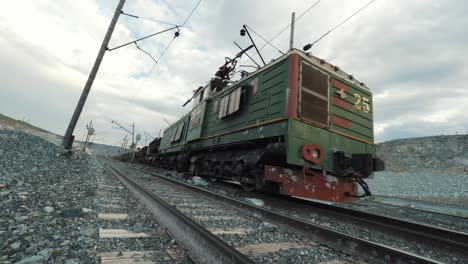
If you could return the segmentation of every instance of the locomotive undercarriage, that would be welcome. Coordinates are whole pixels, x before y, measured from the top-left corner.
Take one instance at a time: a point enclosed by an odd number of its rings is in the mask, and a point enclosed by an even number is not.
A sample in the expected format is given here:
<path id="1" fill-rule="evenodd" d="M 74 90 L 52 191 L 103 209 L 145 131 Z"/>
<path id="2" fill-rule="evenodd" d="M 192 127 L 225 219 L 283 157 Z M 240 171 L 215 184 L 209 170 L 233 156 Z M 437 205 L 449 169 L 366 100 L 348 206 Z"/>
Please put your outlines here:
<path id="1" fill-rule="evenodd" d="M 147 163 L 166 169 L 170 169 L 205 177 L 212 181 L 225 180 L 239 182 L 245 190 L 250 191 L 263 189 L 274 190 L 278 188 L 274 182 L 266 182 L 264 175 L 264 165 L 272 163 L 286 166 L 282 138 L 276 138 L 267 140 L 260 140 L 256 142 L 244 142 L 241 144 L 224 146 L 216 148 L 208 148 L 195 151 L 187 150 L 183 153 L 162 155 L 155 157 L 150 157 L 147 161 Z"/>
<path id="2" fill-rule="evenodd" d="M 223 180 L 239 182 L 246 191 L 265 190 L 290 196 L 294 196 L 331 201 L 355 201 L 358 188 L 358 182 L 353 177 L 337 177 L 324 172 L 305 167 L 295 166 L 286 163 L 285 151 L 283 138 L 261 139 L 256 142 L 245 142 L 241 144 L 210 148 L 195 151 L 187 150 L 183 153 L 168 155 L 160 155 L 156 157 L 150 158 L 152 165 L 200 176 L 207 178 L 211 181 Z"/>

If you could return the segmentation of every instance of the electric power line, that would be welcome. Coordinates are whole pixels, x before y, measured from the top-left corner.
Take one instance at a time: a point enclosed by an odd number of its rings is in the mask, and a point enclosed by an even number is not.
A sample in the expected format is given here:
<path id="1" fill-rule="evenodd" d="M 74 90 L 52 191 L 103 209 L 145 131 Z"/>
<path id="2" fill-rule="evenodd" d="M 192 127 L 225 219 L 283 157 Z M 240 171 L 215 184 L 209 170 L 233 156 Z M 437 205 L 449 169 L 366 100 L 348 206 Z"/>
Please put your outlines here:
<path id="1" fill-rule="evenodd" d="M 278 48 L 269 42 L 263 37 L 249 26 L 247 24 L 246 27 L 247 27 L 255 34 L 262 39 L 265 43 L 269 45 L 278 51 L 282 54 L 284 54 L 284 52 L 283 52 Z"/>
<path id="2" fill-rule="evenodd" d="M 297 21 L 307 13 L 321 1 L 322 0 L 318 0 L 313 4 L 306 10 L 293 21 L 295 22 Z M 286 30 L 291 27 L 291 24 L 293 23 L 290 23 L 277 34 L 271 39 L 270 40 L 268 43 L 263 46 L 262 46 L 260 50 L 275 39 L 280 35 Z"/>
<path id="3" fill-rule="evenodd" d="M 366 4 L 350 16 L 338 24 L 330 30 L 313 42 L 304 46 L 304 50 L 308 50 L 309 49 L 315 44 L 322 39 L 327 35 L 339 27 L 364 9 L 371 4 L 377 0 L 372 0 Z"/>
<path id="4" fill-rule="evenodd" d="M 156 66 L 160 61 L 166 52 L 172 44 L 176 37 L 178 37 L 181 30 L 186 24 L 194 12 L 201 2 L 203 0 L 199 0 L 198 2 L 191 11 L 183 23 L 175 34 L 174 36 L 165 48 L 159 57 L 155 62 L 143 81 L 140 84 L 137 89 L 137 91 L 132 97 L 131 102 L 140 91 L 144 84 L 150 76 L 154 70 Z"/>
<path id="5" fill-rule="evenodd" d="M 174 36 L 165 48 L 159 57 L 155 62 L 153 66 L 145 79 L 143 83 L 144 83 L 149 76 L 150 76 L 156 65 L 162 58 L 175 39 L 178 35 L 179 34 L 175 35 Z M 195 6 L 191 11 L 188 16 L 180 27 L 178 32 L 182 31 L 181 30 L 186 24 L 194 12 L 201 2 L 201 0 L 199 0 L 197 4 Z"/>
<path id="6" fill-rule="evenodd" d="M 136 89 L 137 90 L 136 93 L 134 93 L 130 101 L 134 101 L 133 100 L 138 93 L 139 95 L 139 93 L 141 89 L 148 79 L 153 72 L 156 66 L 164 55 L 173 42 L 176 37 L 174 36 L 165 48 L 157 60 L 154 60 L 154 64 L 152 66 L 150 70 L 146 75 L 144 79 Z M 151 54 L 150 56 L 152 57 Z"/>
<path id="7" fill-rule="evenodd" d="M 156 63 L 157 61 L 150 53 L 142 49 L 137 43 L 138 42 L 134 42 L 134 43 L 139 50 L 145 53 L 150 57 L 151 57 L 152 60 Z"/>
<path id="8" fill-rule="evenodd" d="M 289 24 L 273 37 L 262 46 L 259 50 L 261 50 L 268 45 L 285 31 L 289 28 L 290 28 L 292 23 L 289 23 Z M 318 4 L 322 0 L 319 0 L 314 3 L 307 9 L 294 20 L 294 22 L 298 21 L 301 18 Z M 258 54 L 256 53 L 252 55 L 252 57 Z M 243 63 L 245 61 L 244 59 Z"/>
<path id="9" fill-rule="evenodd" d="M 198 2 L 192 10 L 184 22 L 181 27 L 184 27 L 185 25 L 188 21 L 194 12 L 201 2 L 203 0 L 199 0 Z"/>

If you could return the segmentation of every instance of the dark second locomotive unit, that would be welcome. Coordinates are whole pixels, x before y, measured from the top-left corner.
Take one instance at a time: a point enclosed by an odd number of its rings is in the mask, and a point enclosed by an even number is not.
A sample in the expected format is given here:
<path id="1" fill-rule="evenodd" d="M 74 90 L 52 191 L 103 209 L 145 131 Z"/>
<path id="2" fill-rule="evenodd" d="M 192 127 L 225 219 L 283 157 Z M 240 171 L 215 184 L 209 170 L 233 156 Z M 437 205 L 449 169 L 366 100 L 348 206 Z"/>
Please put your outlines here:
<path id="1" fill-rule="evenodd" d="M 242 53 L 222 66 L 208 85 L 199 88 L 192 99 L 193 107 L 190 112 L 165 130 L 163 136 L 153 141 L 145 152 L 144 161 L 151 164 L 207 177 L 213 181 L 223 179 L 240 182 L 246 190 L 270 189 L 286 195 L 340 202 L 355 200 L 358 195 L 358 185 L 362 186 L 366 195 L 370 193 L 363 179 L 370 177 L 373 171 L 383 170 L 383 162 L 375 157 L 373 127 L 372 94 L 367 87 L 335 66 L 302 51 L 293 50 L 235 82 L 229 80 L 234 69 L 236 60 Z"/>

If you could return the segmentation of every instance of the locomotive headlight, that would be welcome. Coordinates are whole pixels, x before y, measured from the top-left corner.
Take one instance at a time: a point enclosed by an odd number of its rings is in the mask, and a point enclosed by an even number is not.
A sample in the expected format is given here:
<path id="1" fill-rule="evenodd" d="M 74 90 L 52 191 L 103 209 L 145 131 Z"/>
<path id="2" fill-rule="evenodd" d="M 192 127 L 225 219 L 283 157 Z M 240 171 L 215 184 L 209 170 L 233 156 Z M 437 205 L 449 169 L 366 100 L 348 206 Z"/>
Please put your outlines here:
<path id="1" fill-rule="evenodd" d="M 304 144 L 302 148 L 302 157 L 307 161 L 317 164 L 321 162 L 323 158 L 323 152 L 322 148 L 318 145 L 314 144 Z"/>
<path id="2" fill-rule="evenodd" d="M 314 149 L 312 152 L 312 155 L 313 159 L 318 160 L 320 158 L 320 154 L 321 154 L 319 150 L 318 149 Z"/>

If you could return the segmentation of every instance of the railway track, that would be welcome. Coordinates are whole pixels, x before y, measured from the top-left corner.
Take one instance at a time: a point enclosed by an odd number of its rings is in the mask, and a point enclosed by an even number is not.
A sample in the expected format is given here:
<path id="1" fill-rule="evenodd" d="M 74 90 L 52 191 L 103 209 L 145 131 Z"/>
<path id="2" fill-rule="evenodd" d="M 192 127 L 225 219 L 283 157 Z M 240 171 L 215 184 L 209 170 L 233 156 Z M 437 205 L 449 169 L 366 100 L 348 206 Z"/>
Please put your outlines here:
<path id="1" fill-rule="evenodd" d="M 361 226 L 368 233 L 373 233 L 390 238 L 390 245 L 405 251 L 409 251 L 416 255 L 424 256 L 426 258 L 445 263 L 468 263 L 468 235 L 467 233 L 436 226 L 419 223 L 403 219 L 396 218 L 358 210 L 351 209 L 329 204 L 299 199 L 288 199 L 288 202 L 275 196 L 275 200 L 271 195 L 257 194 L 255 196 L 265 200 L 271 200 L 271 204 L 282 203 L 281 208 L 285 208 L 298 207 L 304 211 L 314 212 L 315 214 L 339 221 L 345 226 L 348 225 Z M 155 176 L 162 176 L 156 173 L 146 170 L 135 168 Z M 280 210 L 284 214 L 295 214 L 294 212 L 286 210 Z"/>
<path id="2" fill-rule="evenodd" d="M 468 234 L 466 233 L 442 227 L 424 224 L 394 217 L 358 210 L 348 208 L 339 206 L 312 201 L 303 201 L 299 200 L 298 202 L 308 206 L 312 206 L 317 213 L 331 217 L 345 219 L 350 222 L 359 223 L 366 226 L 374 232 L 380 232 L 401 238 L 409 244 L 418 245 L 418 247 L 428 249 L 435 253 L 433 257 L 440 258 L 445 262 L 449 262 L 449 256 L 451 256 L 453 262 L 468 263 Z M 443 260 L 441 255 L 447 256 Z"/>
<path id="3" fill-rule="evenodd" d="M 427 212 L 435 215 L 448 216 L 452 218 L 457 218 L 460 220 L 468 220 L 468 209 L 461 208 L 452 206 L 446 206 L 429 202 L 409 199 L 384 196 L 377 195 L 373 195 L 373 199 L 366 199 L 360 202 L 363 206 L 367 206 L 369 204 L 374 204 L 380 206 L 382 206 L 398 208 L 415 210 L 423 212 Z"/>
<path id="4" fill-rule="evenodd" d="M 297 234 L 292 233 L 270 224 L 265 226 L 263 221 L 218 202 L 194 192 L 188 192 L 177 185 L 163 181 L 158 181 L 151 177 L 146 182 L 144 177 L 134 176 L 128 177 L 124 171 L 114 166 L 110 165 L 112 171 L 131 192 L 135 192 L 138 199 L 147 200 L 140 196 L 157 197 L 156 200 L 144 202 L 148 210 L 156 213 L 158 222 L 167 227 L 171 236 L 176 238 L 188 251 L 189 256 L 197 263 L 245 263 L 270 262 L 285 263 L 291 261 L 287 255 L 295 255 L 294 263 L 311 263 L 307 253 L 312 247 L 317 255 L 323 254 L 311 262 L 319 263 L 323 260 L 339 260 L 348 263 L 359 263 L 361 259 L 349 256 L 335 250 L 315 243 Z M 154 203 L 161 204 L 167 203 L 163 210 Z M 323 255 L 332 257 L 323 259 Z M 316 257 L 314 254 L 309 257 Z M 141 187 L 142 183 L 146 187 Z"/>
<path id="5" fill-rule="evenodd" d="M 128 172 L 138 170 L 143 173 L 152 175 L 159 184 L 163 183 L 172 186 L 171 188 L 179 188 L 178 194 L 185 193 L 194 193 L 223 203 L 227 206 L 240 210 L 263 220 L 268 221 L 288 230 L 292 230 L 310 240 L 340 251 L 353 256 L 359 256 L 372 263 L 378 262 L 395 263 L 444 263 L 434 259 L 425 257 L 392 247 L 363 239 L 300 219 L 259 207 L 209 191 L 171 179 L 156 173 L 140 169 L 126 167 Z M 454 241 L 445 239 L 444 241 L 453 245 Z M 465 248 L 466 244 L 461 243 L 457 247 Z M 429 230 L 424 231 L 417 234 L 424 237 L 424 232 Z M 393 225 L 392 223 L 387 222 L 387 225 Z M 423 242 L 425 238 L 420 238 Z M 165 198 L 170 200 L 170 197 Z"/>

